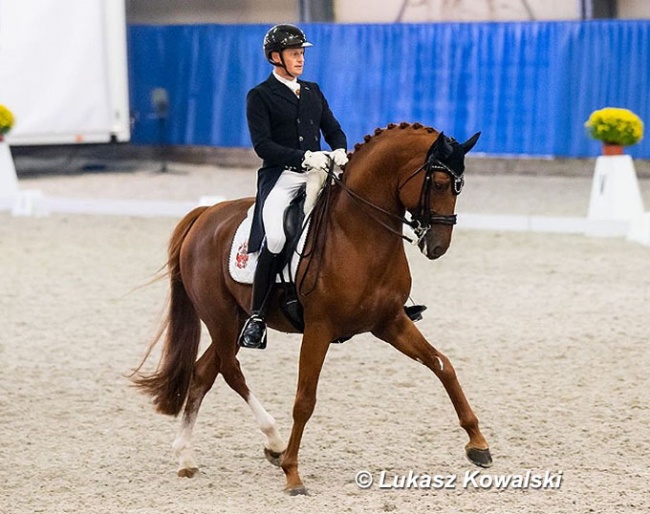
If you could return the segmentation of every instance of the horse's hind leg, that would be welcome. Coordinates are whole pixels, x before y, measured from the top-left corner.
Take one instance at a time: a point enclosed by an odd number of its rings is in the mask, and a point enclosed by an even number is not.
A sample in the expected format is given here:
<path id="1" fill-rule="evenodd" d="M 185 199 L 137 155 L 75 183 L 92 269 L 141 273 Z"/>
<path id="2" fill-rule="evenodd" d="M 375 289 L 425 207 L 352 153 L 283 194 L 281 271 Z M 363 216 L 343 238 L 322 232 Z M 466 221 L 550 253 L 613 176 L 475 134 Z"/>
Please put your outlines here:
<path id="1" fill-rule="evenodd" d="M 279 466 L 281 458 L 286 448 L 286 445 L 279 435 L 275 420 L 265 409 L 248 387 L 239 362 L 235 355 L 239 348 L 235 345 L 235 350 L 226 352 L 229 355 L 222 355 L 222 374 L 227 384 L 244 399 L 253 413 L 259 427 L 266 437 L 264 448 L 266 458 L 273 464 Z"/>
<path id="2" fill-rule="evenodd" d="M 227 327 L 220 327 L 222 333 L 213 335 L 211 344 L 195 364 L 183 415 L 180 427 L 172 447 L 179 463 L 178 476 L 192 478 L 198 470 L 192 446 L 192 436 L 198 413 L 203 399 L 213 385 L 220 371 L 227 384 L 245 400 L 251 409 L 262 432 L 266 435 L 265 456 L 272 463 L 278 466 L 286 446 L 278 434 L 275 421 L 248 388 L 236 356 L 238 349 L 236 342 L 239 326 L 235 325 L 232 333 Z"/>
<path id="3" fill-rule="evenodd" d="M 480 430 L 477 417 L 472 410 L 459 382 L 454 369 L 448 358 L 431 346 L 411 321 L 403 314 L 395 323 L 389 324 L 373 334 L 389 343 L 401 352 L 428 367 L 439 378 L 446 390 L 458 415 L 461 427 L 468 433 L 469 441 L 465 448 L 467 456 L 471 462 L 482 467 L 489 467 L 493 463 L 487 442 Z"/>
<path id="4" fill-rule="evenodd" d="M 260 429 L 265 435 L 267 439 L 264 448 L 265 457 L 270 462 L 276 466 L 280 466 L 283 454 L 286 448 L 286 444 L 281 438 L 278 433 L 275 419 L 266 411 L 262 405 L 249 389 L 247 402 L 253 413 Z"/>
<path id="5" fill-rule="evenodd" d="M 232 326 L 235 330 L 222 335 L 220 341 L 224 342 L 218 349 L 221 363 L 221 372 L 226 382 L 235 392 L 241 396 L 248 405 L 252 412 L 260 429 L 266 437 L 264 448 L 266 458 L 273 464 L 279 466 L 281 458 L 287 446 L 279 435 L 275 420 L 265 409 L 249 388 L 236 355 L 239 350 L 237 339 L 239 332 L 243 326 L 243 322 Z"/>
<path id="6" fill-rule="evenodd" d="M 203 399 L 212 386 L 219 372 L 221 364 L 216 351 L 216 347 L 213 342 L 195 364 L 192 378 L 181 424 L 176 438 L 172 446 L 175 455 L 179 461 L 178 476 L 192 478 L 198 470 L 194 455 L 192 445 L 192 435 L 197 416 Z"/>

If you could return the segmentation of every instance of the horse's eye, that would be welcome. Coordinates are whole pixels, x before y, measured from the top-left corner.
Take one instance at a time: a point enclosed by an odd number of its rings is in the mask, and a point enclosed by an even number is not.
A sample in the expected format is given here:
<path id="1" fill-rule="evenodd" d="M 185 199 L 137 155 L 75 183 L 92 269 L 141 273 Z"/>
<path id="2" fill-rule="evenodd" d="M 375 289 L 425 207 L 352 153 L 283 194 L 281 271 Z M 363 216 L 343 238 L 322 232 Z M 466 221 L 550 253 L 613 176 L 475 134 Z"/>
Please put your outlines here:
<path id="1" fill-rule="evenodd" d="M 440 191 L 444 190 L 447 186 L 447 184 L 442 182 L 434 182 L 434 188 L 439 191 Z"/>

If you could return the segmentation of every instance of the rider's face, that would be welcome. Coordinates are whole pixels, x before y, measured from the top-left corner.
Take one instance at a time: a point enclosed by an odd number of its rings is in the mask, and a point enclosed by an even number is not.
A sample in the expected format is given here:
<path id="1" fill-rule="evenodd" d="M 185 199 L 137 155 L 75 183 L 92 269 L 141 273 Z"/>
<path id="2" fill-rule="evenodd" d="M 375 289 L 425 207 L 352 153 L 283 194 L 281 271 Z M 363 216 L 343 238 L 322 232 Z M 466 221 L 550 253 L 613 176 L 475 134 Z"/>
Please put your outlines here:
<path id="1" fill-rule="evenodd" d="M 277 67 L 277 72 L 282 76 L 288 79 L 294 77 L 298 77 L 302 74 L 304 65 L 304 48 L 287 48 L 282 51 L 282 55 L 287 70 L 281 67 Z M 279 54 L 275 51 L 272 56 L 276 62 L 280 62 Z M 290 75 L 286 74 L 288 70 Z"/>

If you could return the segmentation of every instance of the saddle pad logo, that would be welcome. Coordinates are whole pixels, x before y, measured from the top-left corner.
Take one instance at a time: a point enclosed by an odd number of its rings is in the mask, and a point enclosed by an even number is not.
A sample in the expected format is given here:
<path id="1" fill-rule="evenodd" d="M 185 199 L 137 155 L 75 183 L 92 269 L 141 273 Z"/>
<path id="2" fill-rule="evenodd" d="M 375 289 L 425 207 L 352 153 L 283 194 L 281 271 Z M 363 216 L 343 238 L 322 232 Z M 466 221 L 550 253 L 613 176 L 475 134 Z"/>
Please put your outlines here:
<path id="1" fill-rule="evenodd" d="M 230 274 L 234 281 L 243 284 L 252 284 L 257 261 L 258 252 L 248 253 L 249 248 L 248 243 L 254 206 L 252 206 L 234 234 L 229 253 L 228 262 L 228 267 Z M 295 276 L 300 259 L 295 258 L 291 260 L 291 272 L 286 267 L 282 273 L 282 277 L 277 277 L 276 282 L 289 281 L 291 277 Z M 296 253 L 298 256 L 303 250 L 308 230 L 305 230 L 301 235 Z"/>
<path id="2" fill-rule="evenodd" d="M 237 250 L 236 257 L 236 264 L 237 268 L 242 269 L 246 268 L 248 263 L 249 258 L 248 253 L 248 242 L 246 241 L 239 245 Z"/>

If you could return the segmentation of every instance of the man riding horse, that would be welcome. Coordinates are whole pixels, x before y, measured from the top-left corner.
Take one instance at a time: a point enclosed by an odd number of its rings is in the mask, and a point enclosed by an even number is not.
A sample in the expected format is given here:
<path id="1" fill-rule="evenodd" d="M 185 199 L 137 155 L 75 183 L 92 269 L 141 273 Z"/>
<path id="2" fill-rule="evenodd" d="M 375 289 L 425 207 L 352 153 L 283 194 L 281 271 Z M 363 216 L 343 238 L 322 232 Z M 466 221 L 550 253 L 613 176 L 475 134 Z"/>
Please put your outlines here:
<path id="1" fill-rule="evenodd" d="M 307 171 L 316 170 L 325 175 L 332 161 L 339 167 L 347 163 L 347 139 L 318 84 L 297 79 L 303 73 L 305 48 L 312 46 L 301 29 L 293 25 L 284 24 L 275 26 L 266 33 L 263 45 L 264 53 L 273 70 L 268 79 L 248 91 L 246 108 L 248 125 L 254 150 L 264 163 L 258 172 L 256 202 L 248 248 L 248 253 L 259 252 L 253 284 L 251 314 L 239 335 L 239 345 L 246 348 L 266 348 L 266 315 L 271 291 L 281 264 L 279 256 L 285 245 L 284 212 L 291 201 L 307 183 Z M 406 309 L 411 319 L 418 320 L 424 306 L 411 306 Z M 321 133 L 333 152 L 321 151 Z"/>

